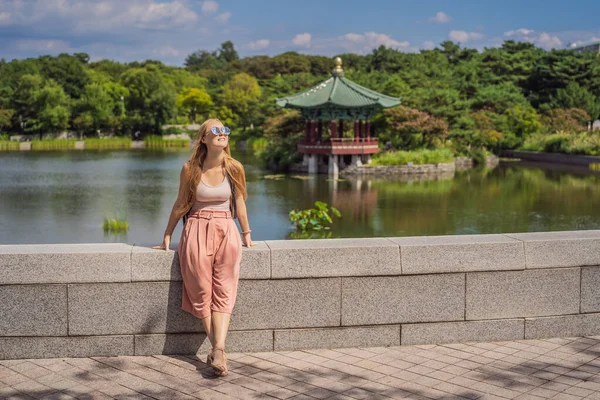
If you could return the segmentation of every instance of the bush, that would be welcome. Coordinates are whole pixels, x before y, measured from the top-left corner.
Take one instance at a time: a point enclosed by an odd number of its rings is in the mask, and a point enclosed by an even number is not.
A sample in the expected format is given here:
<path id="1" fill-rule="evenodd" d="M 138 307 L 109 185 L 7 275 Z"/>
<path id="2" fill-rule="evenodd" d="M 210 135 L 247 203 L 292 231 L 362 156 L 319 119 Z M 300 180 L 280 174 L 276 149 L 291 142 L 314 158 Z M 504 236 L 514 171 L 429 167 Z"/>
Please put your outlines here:
<path id="1" fill-rule="evenodd" d="M 382 116 L 378 118 L 374 121 L 374 128 L 380 141 L 383 142 L 391 141 L 393 146 L 397 148 L 415 149 L 423 147 L 433 147 L 438 146 L 445 140 L 448 135 L 448 124 L 443 120 L 421 111 L 402 106 L 398 106 L 384 111 Z"/>
<path id="2" fill-rule="evenodd" d="M 587 130 L 587 124 L 591 119 L 587 112 L 584 110 L 576 108 L 572 108 L 568 109 L 553 109 L 549 111 L 547 115 L 544 116 L 542 120 L 545 126 L 553 132 L 562 131 L 571 132 L 569 133 L 579 132 Z"/>
<path id="3" fill-rule="evenodd" d="M 426 149 L 422 149 L 414 151 L 392 151 L 378 154 L 373 159 L 372 165 L 405 165 L 409 162 L 416 164 L 426 164 L 449 163 L 453 162 L 454 156 L 451 150 L 443 148 L 445 149 L 436 149 L 432 150 Z"/>

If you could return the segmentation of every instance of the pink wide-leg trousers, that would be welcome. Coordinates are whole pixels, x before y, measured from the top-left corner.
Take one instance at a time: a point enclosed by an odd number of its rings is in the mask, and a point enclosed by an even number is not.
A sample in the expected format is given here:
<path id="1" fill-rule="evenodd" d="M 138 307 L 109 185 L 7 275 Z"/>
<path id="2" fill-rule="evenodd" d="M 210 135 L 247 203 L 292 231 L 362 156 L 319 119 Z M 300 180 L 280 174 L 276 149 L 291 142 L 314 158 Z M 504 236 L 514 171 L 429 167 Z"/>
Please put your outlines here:
<path id="1" fill-rule="evenodd" d="M 178 247 L 178 251 L 183 282 L 182 309 L 201 319 L 210 316 L 212 311 L 231 314 L 235 303 L 239 277 L 241 254 L 241 239 L 236 225 L 229 211 L 198 210 L 190 214 L 184 227 Z"/>

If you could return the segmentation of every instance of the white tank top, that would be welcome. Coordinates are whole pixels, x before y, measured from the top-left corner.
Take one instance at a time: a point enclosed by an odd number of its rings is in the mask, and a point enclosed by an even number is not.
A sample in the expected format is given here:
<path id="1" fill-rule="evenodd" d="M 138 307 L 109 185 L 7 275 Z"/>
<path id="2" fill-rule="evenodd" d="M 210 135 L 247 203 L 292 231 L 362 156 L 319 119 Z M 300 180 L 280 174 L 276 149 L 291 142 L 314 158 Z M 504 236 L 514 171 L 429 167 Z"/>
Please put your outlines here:
<path id="1" fill-rule="evenodd" d="M 196 197 L 194 205 L 192 207 L 191 211 L 202 210 L 200 209 L 210 210 L 230 211 L 230 205 L 231 189 L 227 173 L 222 183 L 216 186 L 211 186 L 205 183 L 201 178 L 196 190 Z"/>

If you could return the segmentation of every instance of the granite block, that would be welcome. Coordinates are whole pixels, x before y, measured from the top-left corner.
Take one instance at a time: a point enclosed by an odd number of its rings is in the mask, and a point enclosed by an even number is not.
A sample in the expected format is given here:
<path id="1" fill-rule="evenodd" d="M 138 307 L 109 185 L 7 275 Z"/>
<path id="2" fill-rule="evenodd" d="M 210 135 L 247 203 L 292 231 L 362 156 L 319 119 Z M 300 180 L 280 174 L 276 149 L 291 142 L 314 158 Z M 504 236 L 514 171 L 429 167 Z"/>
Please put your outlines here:
<path id="1" fill-rule="evenodd" d="M 477 272 L 467 273 L 466 302 L 466 320 L 473 320 L 524 317 L 543 316 L 567 314 L 574 314 L 579 312 L 580 287 L 580 268 L 575 268 L 490 272 Z"/>
<path id="2" fill-rule="evenodd" d="M 119 243 L 100 243 L 98 244 L 63 244 L 41 245 L 0 245 L 0 284 L 32 284 L 55 283 L 106 282 L 130 282 L 130 269 L 131 245 Z"/>
<path id="3" fill-rule="evenodd" d="M 155 250 L 149 247 L 134 246 L 131 255 L 131 269 L 132 281 L 182 281 L 178 252 L 174 251 Z M 258 244 L 251 248 L 242 247 L 242 256 L 240 268 L 240 279 L 270 279 L 270 251 L 264 242 L 253 242 Z"/>
<path id="4" fill-rule="evenodd" d="M 581 306 L 580 311 L 581 313 L 596 312 L 600 311 L 600 267 L 581 267 Z"/>
<path id="5" fill-rule="evenodd" d="M 465 282 L 465 274 L 440 274 L 438 275 L 425 275 L 390 277 L 372 277 L 342 278 L 342 325 L 355 325 L 388 324 L 412 322 L 445 321 L 464 320 Z"/>
<path id="6" fill-rule="evenodd" d="M 76 284 L 68 286 L 69 305 L 69 335 L 104 335 L 150 333 L 193 332 L 203 332 L 202 322 L 192 315 L 181 310 L 182 288 L 181 282 L 141 282 L 137 283 L 105 284 Z"/>
<path id="7" fill-rule="evenodd" d="M 525 247 L 525 251 L 527 268 L 573 267 L 589 265 L 600 265 L 600 230 L 585 230 L 583 231 L 568 231 L 506 234 L 506 236 L 517 239 L 522 240 Z"/>
<path id="8" fill-rule="evenodd" d="M 116 356 L 127 355 L 133 355 L 134 347 L 133 336 L 87 336 L 83 337 L 10 337 L 6 338 L 0 337 L 0 359 L 52 358 L 69 357 Z"/>
<path id="9" fill-rule="evenodd" d="M 592 336 L 600 335 L 600 313 L 585 314 L 562 316 L 527 318 L 525 320 L 525 339 L 551 338 L 558 337 L 569 337 Z"/>
<path id="10" fill-rule="evenodd" d="M 236 302 L 231 318 L 230 330 L 269 329 L 316 327 L 335 326 L 340 326 L 340 278 L 317 278 L 313 279 L 271 280 L 240 280 Z"/>
<path id="11" fill-rule="evenodd" d="M 453 322 L 410 324 L 403 324 L 401 328 L 401 345 L 433 344 L 448 343 L 471 342 L 484 342 L 497 341 L 518 340 L 524 338 L 524 323 L 523 319 L 506 319 L 502 320 L 471 321 Z"/>
<path id="12" fill-rule="evenodd" d="M 400 325 L 383 325 L 379 326 L 342 327 L 330 328 L 322 328 L 302 329 L 274 330 L 274 351 L 324 348 L 372 347 L 387 346 L 396 346 L 400 345 Z"/>
<path id="13" fill-rule="evenodd" d="M 525 268 L 525 260 L 523 244 L 518 240 L 498 234 L 488 235 L 460 235 L 390 238 L 389 239 L 400 246 L 401 261 L 403 274 L 416 274 L 500 270 L 521 270 Z"/>
<path id="14" fill-rule="evenodd" d="M 211 349 L 210 342 L 204 333 L 200 334 L 155 334 L 135 335 L 135 355 L 176 354 L 198 354 L 203 360 Z M 255 331 L 229 331 L 227 335 L 226 352 L 252 352 L 273 351 L 273 330 L 257 330 Z"/>
<path id="15" fill-rule="evenodd" d="M 67 334 L 67 285 L 5 285 L 0 287 L 0 336 L 58 336 Z"/>
<path id="16" fill-rule="evenodd" d="M 398 246 L 384 238 L 360 238 L 362 239 L 294 240 L 266 241 L 271 251 L 271 266 L 273 279 L 347 276 L 400 275 L 401 271 Z"/>

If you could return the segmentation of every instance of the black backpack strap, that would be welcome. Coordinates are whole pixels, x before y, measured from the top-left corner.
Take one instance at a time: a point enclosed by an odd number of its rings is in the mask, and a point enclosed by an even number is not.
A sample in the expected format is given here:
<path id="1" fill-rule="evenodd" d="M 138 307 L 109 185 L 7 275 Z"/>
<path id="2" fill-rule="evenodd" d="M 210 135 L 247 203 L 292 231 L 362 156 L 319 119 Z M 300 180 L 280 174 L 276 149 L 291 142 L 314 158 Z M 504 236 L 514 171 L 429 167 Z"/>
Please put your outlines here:
<path id="1" fill-rule="evenodd" d="M 236 203 L 235 186 L 232 179 L 228 172 L 226 172 L 228 177 L 228 179 L 232 194 L 230 202 L 230 207 L 232 215 L 232 218 L 236 218 Z"/>

